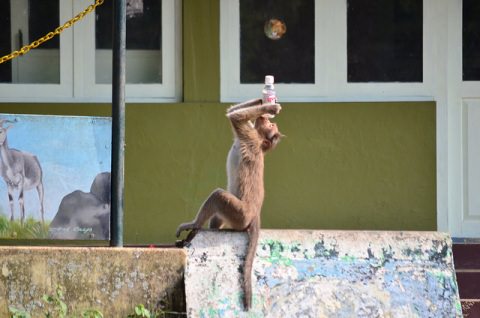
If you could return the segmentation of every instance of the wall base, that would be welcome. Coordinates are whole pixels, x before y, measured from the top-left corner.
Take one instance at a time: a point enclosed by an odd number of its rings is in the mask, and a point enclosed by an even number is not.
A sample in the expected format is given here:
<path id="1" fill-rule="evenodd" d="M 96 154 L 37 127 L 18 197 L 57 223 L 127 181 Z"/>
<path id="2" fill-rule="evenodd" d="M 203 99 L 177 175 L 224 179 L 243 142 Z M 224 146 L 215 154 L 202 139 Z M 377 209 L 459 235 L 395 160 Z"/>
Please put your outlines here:
<path id="1" fill-rule="evenodd" d="M 0 317 L 8 317 L 8 306 L 28 311 L 33 317 L 43 316 L 45 310 L 42 295 L 53 295 L 57 285 L 64 289 L 64 302 L 68 305 L 69 313 L 78 315 L 83 309 L 98 309 L 107 317 L 125 317 L 132 312 L 136 305 L 141 304 L 150 309 L 164 309 L 170 311 L 185 312 L 185 305 L 183 279 L 186 253 L 183 249 L 128 248 L 84 248 L 18 247 L 0 247 Z"/>

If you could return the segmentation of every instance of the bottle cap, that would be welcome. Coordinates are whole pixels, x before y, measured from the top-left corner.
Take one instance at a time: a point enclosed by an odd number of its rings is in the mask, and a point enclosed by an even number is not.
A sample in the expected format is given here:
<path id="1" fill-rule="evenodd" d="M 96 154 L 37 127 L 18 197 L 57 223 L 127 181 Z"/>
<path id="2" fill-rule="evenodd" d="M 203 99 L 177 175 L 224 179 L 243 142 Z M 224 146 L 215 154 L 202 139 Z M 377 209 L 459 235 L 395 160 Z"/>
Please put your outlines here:
<path id="1" fill-rule="evenodd" d="M 273 84 L 274 82 L 274 76 L 270 75 L 266 75 L 265 78 L 265 84 Z"/>

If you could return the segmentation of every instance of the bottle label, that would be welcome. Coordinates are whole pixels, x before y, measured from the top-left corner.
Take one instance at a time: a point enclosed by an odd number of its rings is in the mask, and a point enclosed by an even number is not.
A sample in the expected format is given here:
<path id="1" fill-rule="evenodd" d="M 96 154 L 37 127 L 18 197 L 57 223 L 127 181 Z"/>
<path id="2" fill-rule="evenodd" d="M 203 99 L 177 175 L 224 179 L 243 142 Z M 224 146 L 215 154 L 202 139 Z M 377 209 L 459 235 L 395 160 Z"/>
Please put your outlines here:
<path id="1" fill-rule="evenodd" d="M 272 104 L 276 103 L 276 95 L 265 95 L 264 98 L 264 103 L 272 103 Z"/>

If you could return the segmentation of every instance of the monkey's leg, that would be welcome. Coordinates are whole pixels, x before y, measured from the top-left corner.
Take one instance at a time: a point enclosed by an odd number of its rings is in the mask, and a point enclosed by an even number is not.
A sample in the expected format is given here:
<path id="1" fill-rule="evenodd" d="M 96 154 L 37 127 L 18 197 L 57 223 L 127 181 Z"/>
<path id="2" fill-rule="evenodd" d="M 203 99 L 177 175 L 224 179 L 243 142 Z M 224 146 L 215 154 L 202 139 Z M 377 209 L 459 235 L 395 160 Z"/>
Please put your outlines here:
<path id="1" fill-rule="evenodd" d="M 224 225 L 224 221 L 220 218 L 217 216 L 213 216 L 210 220 L 209 224 L 209 228 L 212 229 L 221 229 Z"/>
<path id="2" fill-rule="evenodd" d="M 204 202 L 197 213 L 195 219 L 191 222 L 186 223 L 182 223 L 177 229 L 176 233 L 176 237 L 179 237 L 182 231 L 191 230 L 197 230 L 201 228 L 206 222 L 209 219 L 216 213 L 219 207 L 218 198 L 218 193 L 225 190 L 217 189 L 210 194 L 210 195 Z M 194 238 L 189 236 L 190 240 Z"/>
<path id="3" fill-rule="evenodd" d="M 242 230 L 246 228 L 250 222 L 250 220 L 246 218 L 246 214 L 245 204 L 234 195 L 222 189 L 217 189 L 206 200 L 201 207 L 195 219 L 189 223 L 184 223 L 179 226 L 176 233 L 178 238 L 183 230 L 198 230 L 212 217 L 217 213 L 236 229 Z"/>
<path id="4" fill-rule="evenodd" d="M 239 199 L 234 195 L 226 191 L 218 192 L 218 196 L 222 205 L 218 212 L 218 217 L 230 226 L 235 230 L 242 231 L 246 229 L 252 221 L 255 215 L 255 211 L 251 210 L 245 202 Z"/>

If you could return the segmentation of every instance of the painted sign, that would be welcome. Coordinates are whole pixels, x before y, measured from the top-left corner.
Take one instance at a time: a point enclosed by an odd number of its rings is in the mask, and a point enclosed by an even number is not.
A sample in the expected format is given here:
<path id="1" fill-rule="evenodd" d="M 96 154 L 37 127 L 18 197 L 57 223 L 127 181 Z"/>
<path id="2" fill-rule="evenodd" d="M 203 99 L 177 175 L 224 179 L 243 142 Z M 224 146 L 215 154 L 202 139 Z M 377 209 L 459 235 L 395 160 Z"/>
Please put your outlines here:
<path id="1" fill-rule="evenodd" d="M 111 147 L 111 118 L 98 117 L 32 115 L 0 114 L 0 238 L 19 239 L 86 239 L 109 240 Z"/>
<path id="2" fill-rule="evenodd" d="M 271 230 L 262 230 L 253 266 L 252 277 L 253 300 L 251 311 L 245 312 L 243 308 L 241 282 L 247 239 L 246 233 L 201 231 L 189 245 L 185 277 L 185 286 L 188 317 L 332 317 L 339 318 L 362 317 L 413 317 L 449 318 L 462 316 L 451 250 L 451 240 L 447 234 L 432 232 L 383 232 L 349 231 Z"/>

